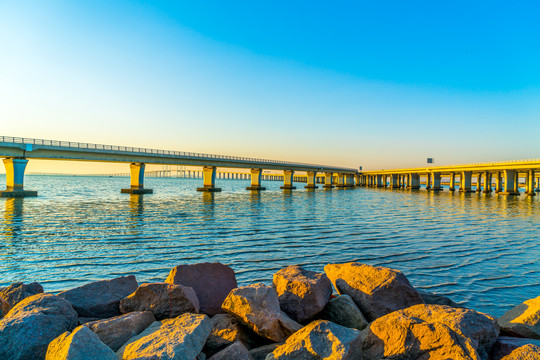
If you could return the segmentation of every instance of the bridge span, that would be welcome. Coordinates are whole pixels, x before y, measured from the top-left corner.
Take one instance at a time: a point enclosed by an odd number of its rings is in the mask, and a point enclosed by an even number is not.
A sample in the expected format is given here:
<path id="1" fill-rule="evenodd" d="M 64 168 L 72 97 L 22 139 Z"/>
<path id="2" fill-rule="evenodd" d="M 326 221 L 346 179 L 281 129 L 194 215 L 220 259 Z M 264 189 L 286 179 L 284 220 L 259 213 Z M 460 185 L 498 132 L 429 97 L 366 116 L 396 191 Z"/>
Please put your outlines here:
<path id="1" fill-rule="evenodd" d="M 213 192 L 222 190 L 216 186 L 216 172 L 217 167 L 226 168 L 239 168 L 250 169 L 251 185 L 246 189 L 258 191 L 266 189 L 261 185 L 262 169 L 283 171 L 283 184 L 282 189 L 290 190 L 295 189 L 293 182 L 295 172 L 306 172 L 307 182 L 306 188 L 317 188 L 316 181 L 317 173 L 325 173 L 325 188 L 330 188 L 334 186 L 332 179 L 337 178 L 336 187 L 355 187 L 354 177 L 358 175 L 357 169 L 332 166 L 301 163 L 295 162 L 252 158 L 154 149 L 50 140 L 0 136 L 0 157 L 4 157 L 3 162 L 6 169 L 6 190 L 0 192 L 0 197 L 13 197 L 36 196 L 37 192 L 24 189 L 24 173 L 29 159 L 62 160 L 130 163 L 130 187 L 120 190 L 125 193 L 141 194 L 152 193 L 152 189 L 144 188 L 144 173 L 146 164 L 202 166 L 203 176 L 203 186 L 196 190 L 201 191 Z"/>

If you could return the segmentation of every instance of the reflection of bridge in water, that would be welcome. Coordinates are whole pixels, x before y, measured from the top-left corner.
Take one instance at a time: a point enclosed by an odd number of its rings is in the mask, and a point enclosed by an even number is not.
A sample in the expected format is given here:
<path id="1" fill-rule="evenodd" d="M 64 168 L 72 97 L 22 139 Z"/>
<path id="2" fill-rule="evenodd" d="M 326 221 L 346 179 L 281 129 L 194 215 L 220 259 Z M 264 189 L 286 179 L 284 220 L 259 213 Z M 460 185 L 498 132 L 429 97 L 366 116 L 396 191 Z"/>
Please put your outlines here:
<path id="1" fill-rule="evenodd" d="M 24 190 L 24 172 L 29 159 L 65 160 L 130 163 L 130 170 L 131 186 L 121 192 L 139 194 L 152 193 L 151 189 L 144 188 L 144 174 L 146 164 L 197 166 L 203 167 L 199 173 L 203 180 L 203 187 L 197 188 L 198 191 L 210 192 L 221 191 L 216 186 L 216 179 L 219 179 L 217 168 L 234 169 L 250 169 L 249 176 L 251 183 L 247 190 L 262 190 L 266 189 L 260 184 L 263 179 L 272 180 L 278 180 L 280 175 L 283 182 L 283 189 L 295 189 L 293 182 L 300 179 L 294 174 L 299 171 L 307 183 L 306 188 L 316 189 L 317 173 L 324 173 L 324 187 L 329 188 L 333 187 L 335 177 L 337 187 L 354 187 L 354 178 L 358 173 L 356 169 L 285 161 L 186 152 L 105 145 L 25 138 L 5 137 L 0 137 L 0 156 L 6 157 L 3 161 L 6 168 L 6 191 L 0 192 L 1 197 L 13 197 L 36 196 L 38 192 Z M 282 171 L 283 175 L 271 174 L 263 174 L 263 170 Z M 226 176 L 246 176 L 239 173 L 225 172 Z"/>

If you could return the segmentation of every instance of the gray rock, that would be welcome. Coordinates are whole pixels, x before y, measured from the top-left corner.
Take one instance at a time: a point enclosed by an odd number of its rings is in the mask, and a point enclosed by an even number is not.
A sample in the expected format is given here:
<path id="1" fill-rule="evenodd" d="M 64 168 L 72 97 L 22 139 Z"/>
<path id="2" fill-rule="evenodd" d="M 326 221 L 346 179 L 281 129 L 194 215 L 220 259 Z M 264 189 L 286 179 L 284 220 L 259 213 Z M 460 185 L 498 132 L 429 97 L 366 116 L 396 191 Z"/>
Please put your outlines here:
<path id="1" fill-rule="evenodd" d="M 268 354 L 272 353 L 278 346 L 283 345 L 284 341 L 279 343 L 274 343 L 258 347 L 250 350 L 249 353 L 252 357 L 255 360 L 265 360 Z"/>
<path id="2" fill-rule="evenodd" d="M 97 335 L 85 326 L 80 326 L 70 333 L 66 332 L 55 339 L 49 344 L 45 358 L 47 360 L 86 360 L 90 359 L 109 360 L 117 360 L 115 353 L 107 346 L 101 342 Z"/>
<path id="3" fill-rule="evenodd" d="M 237 287 L 237 283 L 234 271 L 229 267 L 220 263 L 198 263 L 200 264 L 182 265 L 177 266 L 171 270 L 165 282 L 171 284 L 187 286 L 194 289 L 200 304 L 200 311 L 212 316 L 223 312 L 221 306 L 224 300 L 231 290 Z"/>
<path id="4" fill-rule="evenodd" d="M 121 300 L 135 291 L 138 285 L 134 275 L 129 275 L 113 279 L 94 282 L 72 289 L 60 293 L 57 295 L 69 301 L 80 316 L 80 317 L 101 318 L 107 318 L 120 315 L 119 304 Z"/>
<path id="5" fill-rule="evenodd" d="M 301 328 L 301 325 L 290 319 L 285 313 L 281 312 L 277 293 L 274 288 L 259 283 L 234 289 L 229 294 L 223 303 L 222 308 L 228 313 L 232 315 L 258 334 L 275 342 L 283 341 L 293 333 Z"/>
<path id="6" fill-rule="evenodd" d="M 194 314 L 186 313 L 176 318 L 155 322 L 146 329 L 140 334 L 129 340 L 117 353 L 118 359 L 129 360 L 139 359 L 182 360 L 193 360 L 199 355 L 211 331 L 212 325 L 208 316 L 201 314 Z"/>
<path id="7" fill-rule="evenodd" d="M 6 315 L 9 311 L 11 309 L 11 305 L 5 300 L 1 297 L 0 298 L 0 319 Z"/>
<path id="8" fill-rule="evenodd" d="M 540 347 L 532 344 L 527 344 L 512 351 L 509 355 L 505 356 L 502 360 L 540 360 Z"/>
<path id="9" fill-rule="evenodd" d="M 316 320 L 306 326 L 289 337 L 284 344 L 278 347 L 270 354 L 266 358 L 266 360 L 284 360 L 307 359 L 316 359 L 349 360 L 362 359 L 362 341 L 359 330 L 344 327 L 326 320 Z"/>
<path id="10" fill-rule="evenodd" d="M 278 294 L 279 302 L 282 311 L 295 321 L 303 323 L 312 318 L 324 308 L 328 301 L 332 293 L 332 286 L 330 281 L 325 274 L 306 270 L 297 265 L 284 268 L 273 275 L 273 285 Z"/>
<path id="11" fill-rule="evenodd" d="M 136 311 L 151 311 L 158 320 L 175 317 L 188 312 L 199 313 L 199 303 L 195 292 L 192 288 L 183 286 L 164 283 L 145 283 L 138 287 L 134 293 L 120 301 L 120 312 L 125 313 Z"/>
<path id="12" fill-rule="evenodd" d="M 403 309 L 416 304 L 423 304 L 423 300 L 404 275 L 400 271 L 383 267 L 376 267 L 354 262 L 342 264 L 329 264 L 324 267 L 325 272 L 334 285 L 339 294 L 346 294 L 352 297 L 354 301 L 368 321 L 372 321 L 380 317 L 397 310 Z"/>
<path id="13" fill-rule="evenodd" d="M 77 326 L 77 314 L 69 302 L 57 296 L 48 294 L 38 294 L 26 298 L 13 307 L 11 311 L 0 322 L 0 359 L 19 360 L 44 359 L 49 343 L 63 333 L 71 330 Z"/>
<path id="14" fill-rule="evenodd" d="M 14 283 L 7 287 L 0 290 L 0 297 L 7 301 L 12 307 L 27 297 L 35 295 L 43 292 L 43 287 L 39 283 L 35 282 L 29 284 L 25 284 L 21 282 L 17 283 Z"/>
<path id="15" fill-rule="evenodd" d="M 131 338 L 139 334 L 156 320 L 152 312 L 147 311 L 143 312 L 133 312 L 123 315 L 107 319 L 86 323 L 85 325 L 95 333 L 103 343 L 110 347 L 115 352 Z"/>
<path id="16" fill-rule="evenodd" d="M 458 308 L 464 308 L 464 307 L 456 303 L 449 298 L 443 295 L 433 293 L 423 290 L 421 290 L 417 289 L 418 294 L 419 294 L 424 302 L 424 303 L 428 304 L 439 305 L 444 305 L 453 307 Z"/>
<path id="17" fill-rule="evenodd" d="M 245 346 L 249 348 L 251 344 L 256 343 L 260 338 L 234 317 L 228 314 L 217 314 L 211 318 L 212 324 L 212 331 L 206 342 L 205 346 L 203 350 L 206 355 L 211 356 L 238 341 L 242 342 Z"/>
<path id="18" fill-rule="evenodd" d="M 199 353 L 195 359 L 196 360 L 206 360 L 206 358 L 207 358 L 205 353 L 201 352 L 202 353 Z"/>
<path id="19" fill-rule="evenodd" d="M 500 336 L 492 348 L 490 360 L 500 360 L 511 353 L 518 348 L 528 344 L 534 345 L 540 347 L 540 340 L 521 338 L 512 337 Z"/>
<path id="20" fill-rule="evenodd" d="M 536 298 L 528 300 L 510 310 L 501 316 L 498 320 L 499 325 L 504 333 L 513 336 L 536 339 L 540 339 L 540 296 Z"/>
<path id="21" fill-rule="evenodd" d="M 210 357 L 209 360 L 253 360 L 253 359 L 244 345 L 240 342 L 236 342 Z"/>
<path id="22" fill-rule="evenodd" d="M 344 294 L 331 299 L 319 315 L 321 319 L 325 319 L 346 327 L 361 330 L 367 327 L 368 323 L 363 315 L 350 296 Z"/>

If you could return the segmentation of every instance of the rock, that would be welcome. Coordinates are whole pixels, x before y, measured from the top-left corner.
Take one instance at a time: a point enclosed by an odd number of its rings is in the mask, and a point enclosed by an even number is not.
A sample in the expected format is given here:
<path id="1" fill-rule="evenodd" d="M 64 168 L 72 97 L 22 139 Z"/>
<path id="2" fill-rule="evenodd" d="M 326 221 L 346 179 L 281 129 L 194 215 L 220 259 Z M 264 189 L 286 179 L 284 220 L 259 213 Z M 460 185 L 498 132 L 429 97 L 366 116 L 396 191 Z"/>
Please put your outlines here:
<path id="1" fill-rule="evenodd" d="M 91 322 L 102 320 L 101 318 L 85 317 L 79 317 L 78 320 L 78 324 L 81 325 Z"/>
<path id="2" fill-rule="evenodd" d="M 292 319 L 298 322 L 303 323 L 312 318 L 322 310 L 327 303 L 332 293 L 332 286 L 330 281 L 325 274 L 306 270 L 299 266 L 289 266 L 273 274 L 273 285 L 278 294 L 279 302 L 281 310 L 287 314 Z"/>
<path id="3" fill-rule="evenodd" d="M 359 330 L 350 329 L 326 320 L 316 320 L 295 333 L 286 340 L 285 344 L 278 347 L 265 359 L 269 360 L 322 359 L 337 359 L 349 360 L 362 359 L 362 342 Z"/>
<path id="4" fill-rule="evenodd" d="M 206 360 L 206 354 L 202 352 L 200 353 L 199 353 L 195 359 L 196 360 Z"/>
<path id="5" fill-rule="evenodd" d="M 1 297 L 0 298 L 0 319 L 6 315 L 9 311 L 11 309 L 11 305 L 5 300 Z"/>
<path id="6" fill-rule="evenodd" d="M 211 356 L 238 341 L 242 342 L 247 347 L 259 340 L 257 335 L 252 332 L 245 325 L 241 324 L 239 320 L 228 314 L 217 314 L 211 318 L 212 324 L 212 331 L 206 342 L 205 346 L 203 350 L 206 355 Z"/>
<path id="7" fill-rule="evenodd" d="M 231 291 L 223 303 L 222 308 L 227 312 L 238 319 L 258 334 L 275 342 L 283 341 L 293 333 L 301 328 L 301 325 L 292 320 L 280 310 L 279 302 L 277 293 L 274 288 L 259 283 L 234 289 Z"/>
<path id="8" fill-rule="evenodd" d="M 440 359 L 488 359 L 490 350 L 498 337 L 499 330 L 495 318 L 469 309 L 461 309 L 445 306 L 420 304 L 406 309 L 393 312 L 374 321 L 363 332 L 364 342 L 363 349 L 366 359 L 380 359 L 384 356 L 402 359 L 422 359 L 427 358 Z"/>
<path id="9" fill-rule="evenodd" d="M 60 293 L 57 295 L 71 302 L 80 317 L 103 318 L 107 318 L 120 315 L 119 304 L 121 300 L 135 291 L 138 285 L 134 275 L 129 275 L 113 279 L 94 282 L 72 289 Z"/>
<path id="10" fill-rule="evenodd" d="M 510 310 L 501 316 L 498 320 L 498 322 L 502 329 L 503 333 L 514 336 L 536 339 L 540 339 L 540 296 L 536 298 L 528 300 Z"/>
<path id="11" fill-rule="evenodd" d="M 540 340 L 529 339 L 525 338 L 518 338 L 512 337 L 500 336 L 492 348 L 490 360 L 500 360 L 510 353 L 516 349 L 525 345 L 530 344 L 540 347 Z"/>
<path id="12" fill-rule="evenodd" d="M 443 295 L 433 293 L 422 290 L 417 290 L 418 294 L 419 294 L 424 302 L 424 303 L 428 304 L 439 305 L 444 305 L 452 307 L 460 308 L 464 308 L 464 307 L 456 303 L 449 298 Z"/>
<path id="13" fill-rule="evenodd" d="M 200 304 L 200 311 L 212 316 L 222 312 L 221 305 L 231 290 L 237 287 L 237 283 L 234 271 L 229 267 L 220 263 L 198 263 L 200 264 L 182 265 L 177 266 L 171 270 L 165 282 L 171 284 L 187 286 L 194 289 Z"/>
<path id="14" fill-rule="evenodd" d="M 540 347 L 535 345 L 527 344 L 512 351 L 509 355 L 505 356 L 502 360 L 540 360 Z"/>
<path id="15" fill-rule="evenodd" d="M 334 285 L 339 294 L 346 294 L 352 297 L 354 301 L 368 321 L 372 321 L 378 318 L 394 311 L 406 308 L 410 306 L 423 303 L 422 299 L 415 289 L 411 285 L 405 276 L 400 271 L 388 268 L 371 266 L 354 262 L 342 264 L 329 264 L 324 267 L 325 272 Z"/>
<path id="16" fill-rule="evenodd" d="M 35 359 L 44 359 L 49 343 L 63 333 L 71 330 L 77 326 L 77 314 L 69 302 L 57 296 L 48 294 L 38 294 L 26 298 L 13 307 L 9 313 L 0 321 L 0 359 L 18 360 Z"/>
<path id="17" fill-rule="evenodd" d="M 155 322 L 146 329 L 140 334 L 129 340 L 117 353 L 119 359 L 127 360 L 138 359 L 185 360 L 193 360 L 199 355 L 211 331 L 211 322 L 207 315 L 186 313 L 176 318 Z"/>
<path id="18" fill-rule="evenodd" d="M 156 320 L 152 312 L 145 311 L 143 312 L 133 312 L 123 315 L 107 319 L 86 323 L 85 325 L 93 331 L 105 345 L 109 346 L 115 352 L 120 349 L 122 345 L 126 343 L 131 338 L 139 334 Z"/>
<path id="19" fill-rule="evenodd" d="M 188 312 L 199 313 L 199 303 L 195 292 L 192 288 L 183 286 L 164 283 L 145 283 L 138 287 L 135 292 L 124 299 L 120 303 L 120 312 L 125 313 L 136 311 L 151 311 L 158 320 L 175 317 Z"/>
<path id="20" fill-rule="evenodd" d="M 110 360 L 118 360 L 115 354 L 110 348 L 100 341 L 97 335 L 85 326 L 80 326 L 71 332 L 72 333 L 66 332 L 55 339 L 49 344 L 45 358 L 47 360 L 85 360 L 89 359 Z"/>
<path id="21" fill-rule="evenodd" d="M 320 318 L 331 321 L 337 324 L 350 328 L 354 328 L 360 330 L 364 329 L 369 324 L 350 296 L 343 294 L 330 300 L 321 313 L 319 314 Z"/>
<path id="22" fill-rule="evenodd" d="M 255 348 L 250 350 L 249 353 L 252 357 L 255 360 L 265 360 L 268 354 L 272 353 L 277 347 L 283 344 L 283 342 L 279 342 L 281 343 L 274 343 Z"/>
<path id="23" fill-rule="evenodd" d="M 236 342 L 210 357 L 209 360 L 253 360 L 253 359 L 244 345 L 240 342 Z"/>
<path id="24" fill-rule="evenodd" d="M 25 284 L 21 282 L 17 283 L 14 283 L 7 287 L 0 290 L 0 297 L 7 301 L 13 308 L 16 304 L 26 298 L 43 292 L 43 287 L 39 283 L 35 282 L 29 284 Z"/>

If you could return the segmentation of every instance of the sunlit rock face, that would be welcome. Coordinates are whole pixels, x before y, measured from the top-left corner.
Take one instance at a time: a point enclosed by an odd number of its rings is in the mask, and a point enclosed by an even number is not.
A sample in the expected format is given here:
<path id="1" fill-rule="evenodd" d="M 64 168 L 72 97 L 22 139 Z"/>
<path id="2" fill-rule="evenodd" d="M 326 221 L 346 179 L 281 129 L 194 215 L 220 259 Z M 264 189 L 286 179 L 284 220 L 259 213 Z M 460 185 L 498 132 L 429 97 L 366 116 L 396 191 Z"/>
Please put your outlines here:
<path id="1" fill-rule="evenodd" d="M 138 287 L 132 294 L 121 300 L 119 306 L 121 313 L 127 313 L 135 311 L 151 311 L 158 320 L 175 317 L 188 312 L 199 313 L 199 302 L 194 290 L 189 287 L 164 283 L 145 283 Z"/>
<path id="2" fill-rule="evenodd" d="M 280 360 L 313 359 L 352 360 L 362 359 L 362 341 L 358 330 L 347 328 L 325 320 L 317 320 L 309 324 L 289 337 L 284 344 L 278 347 L 270 354 L 266 358 L 266 360 Z"/>
<path id="3" fill-rule="evenodd" d="M 55 339 L 49 344 L 46 355 L 45 360 L 84 360 L 89 359 L 112 360 L 118 360 L 113 350 L 100 341 L 99 337 L 86 326 L 81 326 L 70 332 L 66 332 Z"/>
<path id="4" fill-rule="evenodd" d="M 342 264 L 329 264 L 324 267 L 325 272 L 334 285 L 339 294 L 346 294 L 352 297 L 354 301 L 368 321 L 372 321 L 378 318 L 394 311 L 406 308 L 413 305 L 424 303 L 417 291 L 411 285 L 405 276 L 400 271 L 383 267 L 376 267 L 354 262 Z"/>
<path id="5" fill-rule="evenodd" d="M 253 360 L 247 349 L 241 342 L 235 342 L 219 352 L 210 357 L 208 360 Z"/>
<path id="6" fill-rule="evenodd" d="M 236 342 L 240 342 L 249 349 L 253 346 L 257 346 L 261 343 L 267 343 L 268 341 L 256 334 L 232 315 L 226 314 L 218 314 L 211 318 L 212 326 L 213 326 L 211 334 L 207 340 L 203 351 L 207 356 L 211 356 Z"/>
<path id="7" fill-rule="evenodd" d="M 256 333 L 273 341 L 277 342 L 285 340 L 288 336 L 303 327 L 291 319 L 284 313 L 280 309 L 278 297 L 276 290 L 272 287 L 258 283 L 252 285 L 233 289 L 229 294 L 223 303 L 222 308 L 228 313 L 238 319 Z"/>
<path id="8" fill-rule="evenodd" d="M 514 350 L 508 355 L 502 358 L 501 360 L 540 360 L 540 347 L 532 344 L 528 344 Z"/>
<path id="9" fill-rule="evenodd" d="M 63 333 L 74 329 L 78 323 L 77 314 L 69 302 L 57 296 L 48 294 L 38 294 L 26 298 L 13 307 L 9 313 L 0 321 L 0 359 L 18 360 L 35 359 L 44 359 L 49 343 Z"/>
<path id="10" fill-rule="evenodd" d="M 369 324 L 357 306 L 349 295 L 343 294 L 330 300 L 323 310 L 318 316 L 322 319 L 328 320 L 343 326 L 360 330 L 364 329 Z"/>
<path id="11" fill-rule="evenodd" d="M 178 360 L 191 360 L 196 358 L 202 350 L 212 328 L 211 322 L 207 315 L 199 314 L 193 314 L 187 313 L 176 318 L 155 322 L 146 329 L 140 334 L 132 338 L 123 346 L 117 352 L 118 359 L 126 360 L 145 359 Z"/>
<path id="12" fill-rule="evenodd" d="M 42 293 L 43 293 L 43 287 L 39 283 L 35 282 L 29 284 L 19 283 L 14 283 L 4 288 L 0 289 L 0 298 L 2 298 L 12 307 L 27 297 Z"/>
<path id="13" fill-rule="evenodd" d="M 540 339 L 540 296 L 536 298 L 528 300 L 510 310 L 501 316 L 498 320 L 498 322 L 503 332 L 514 336 L 530 338 L 536 339 Z"/>
<path id="14" fill-rule="evenodd" d="M 391 313 L 375 320 L 363 332 L 364 341 L 363 346 L 364 355 L 366 359 L 382 359 L 394 357 L 405 360 L 430 358 L 437 359 L 477 359 L 488 360 L 490 351 L 499 334 L 499 329 L 495 318 L 472 310 L 464 309 L 458 309 L 446 306 L 420 304 Z"/>
<path id="15" fill-rule="evenodd" d="M 181 285 L 190 287 L 194 289 L 199 301 L 200 307 L 200 311 L 211 316 L 222 313 L 221 305 L 231 290 L 237 287 L 237 283 L 234 270 L 226 265 L 219 263 L 198 263 L 200 264 L 181 265 L 174 267 L 170 272 L 165 282 L 171 284 Z"/>
<path id="16" fill-rule="evenodd" d="M 500 336 L 492 348 L 491 353 L 491 360 L 500 360 L 518 348 L 530 344 L 537 346 L 535 347 L 540 347 L 540 340 L 538 340 L 527 338 L 510 337 L 506 336 Z"/>
<path id="17" fill-rule="evenodd" d="M 312 318 L 321 311 L 327 303 L 332 293 L 332 286 L 330 281 L 325 274 L 306 270 L 299 266 L 295 265 L 282 269 L 273 275 L 273 285 L 278 294 L 281 310 L 287 314 L 292 319 L 298 322 L 303 323 Z"/>

